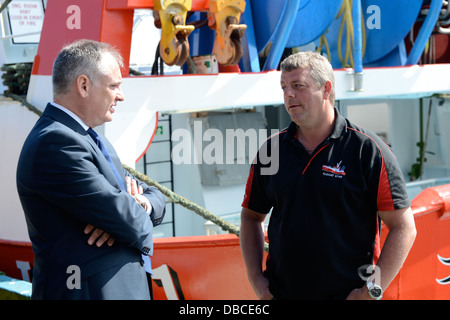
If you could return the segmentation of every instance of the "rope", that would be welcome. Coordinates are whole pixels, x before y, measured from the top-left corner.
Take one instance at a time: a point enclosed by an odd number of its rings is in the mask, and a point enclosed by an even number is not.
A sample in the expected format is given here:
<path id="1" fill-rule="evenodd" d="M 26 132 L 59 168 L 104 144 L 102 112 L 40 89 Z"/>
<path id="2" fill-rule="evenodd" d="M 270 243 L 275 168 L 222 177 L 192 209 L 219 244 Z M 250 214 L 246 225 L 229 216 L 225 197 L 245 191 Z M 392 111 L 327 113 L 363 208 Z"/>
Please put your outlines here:
<path id="1" fill-rule="evenodd" d="M 339 58 L 342 64 L 342 67 L 350 67 L 354 65 L 353 56 L 351 49 L 351 44 L 353 41 L 353 26 L 351 12 L 352 3 L 350 2 L 353 0 L 344 0 L 341 8 L 338 14 L 338 18 L 342 15 L 342 19 L 339 32 L 338 41 L 338 52 Z M 346 27 L 346 44 L 345 57 L 342 57 L 342 50 L 341 46 L 344 26 Z"/>
<path id="2" fill-rule="evenodd" d="M 32 68 L 32 63 L 21 63 L 15 64 L 3 65 L 0 70 L 6 72 L 0 77 L 4 80 L 3 84 L 8 87 L 8 91 L 15 94 L 24 94 L 27 92 L 29 84 L 30 76 Z"/>
<path id="3" fill-rule="evenodd" d="M 19 95 L 12 93 L 8 91 L 5 91 L 4 94 L 7 97 L 20 102 L 31 111 L 40 117 L 42 114 L 42 112 L 34 106 L 27 101 L 26 99 Z"/>
<path id="4" fill-rule="evenodd" d="M 175 193 L 169 189 L 165 187 L 136 170 L 124 164 L 122 164 L 125 169 L 138 179 L 143 182 L 149 185 L 157 187 L 169 200 L 169 201 L 180 205 L 196 213 L 205 219 L 210 221 L 222 228 L 223 230 L 236 235 L 239 236 L 239 228 L 232 224 L 213 214 L 204 208 L 193 202 Z"/>
<path id="5" fill-rule="evenodd" d="M 1 12 L 8 6 L 11 1 L 12 3 L 12 0 L 7 0 L 1 5 L 0 9 L 0 13 Z"/>
<path id="6" fill-rule="evenodd" d="M 339 58 L 341 62 L 343 68 L 354 67 L 354 62 L 352 50 L 353 45 L 354 33 L 352 15 L 352 6 L 353 0 L 344 0 L 340 9 L 337 15 L 337 20 L 342 16 L 338 38 L 337 49 Z M 361 14 L 363 32 L 362 33 L 362 38 L 363 44 L 362 53 L 363 57 L 366 49 L 366 37 L 364 25 L 363 15 Z M 346 56 L 342 57 L 342 40 L 344 31 L 343 30 L 345 26 L 346 32 L 345 55 Z"/>
<path id="7" fill-rule="evenodd" d="M 316 52 L 320 53 L 322 52 L 322 48 L 325 44 L 326 53 L 327 55 L 327 59 L 331 62 L 331 55 L 327 39 L 325 34 L 323 34 L 320 38 L 319 45 L 317 49 L 316 48 Z"/>

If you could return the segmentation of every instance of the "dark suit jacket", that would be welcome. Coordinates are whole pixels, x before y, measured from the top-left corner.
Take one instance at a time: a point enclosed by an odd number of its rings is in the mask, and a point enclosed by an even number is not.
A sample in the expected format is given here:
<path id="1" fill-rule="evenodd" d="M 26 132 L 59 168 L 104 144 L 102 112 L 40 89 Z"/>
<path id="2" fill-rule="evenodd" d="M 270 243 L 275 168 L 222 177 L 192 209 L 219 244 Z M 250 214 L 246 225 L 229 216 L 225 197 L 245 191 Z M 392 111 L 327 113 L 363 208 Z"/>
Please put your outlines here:
<path id="1" fill-rule="evenodd" d="M 126 192 L 121 190 L 109 165 L 100 150 L 81 125 L 64 112 L 49 104 L 25 141 L 18 164 L 17 173 L 17 187 L 26 218 L 30 238 L 35 256 L 32 281 L 33 285 L 32 299 L 149 299 L 149 291 L 145 272 L 141 258 L 141 253 L 152 255 L 153 249 L 152 234 L 153 226 L 161 223 L 165 212 L 165 197 L 155 188 L 138 181 L 153 208 L 150 215 Z M 111 248 L 105 244 L 100 248 L 86 244 L 89 237 L 82 232 L 88 223 L 111 234 L 116 241 Z M 125 176 L 130 175 L 123 167 L 112 145 L 102 135 L 102 138 L 126 186 Z M 80 272 L 77 274 L 71 266 L 78 267 Z M 79 285 L 80 289 L 72 288 Z"/>

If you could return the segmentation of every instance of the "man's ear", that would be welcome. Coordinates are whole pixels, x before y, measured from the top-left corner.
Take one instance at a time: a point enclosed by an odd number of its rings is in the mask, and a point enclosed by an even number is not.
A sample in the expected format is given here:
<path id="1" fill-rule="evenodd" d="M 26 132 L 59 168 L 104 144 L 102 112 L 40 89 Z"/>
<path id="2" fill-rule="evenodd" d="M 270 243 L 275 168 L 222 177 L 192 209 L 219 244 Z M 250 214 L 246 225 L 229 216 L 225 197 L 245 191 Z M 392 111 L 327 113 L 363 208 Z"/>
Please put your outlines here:
<path id="1" fill-rule="evenodd" d="M 329 99 L 329 98 L 331 94 L 332 89 L 332 85 L 331 81 L 327 81 L 324 85 L 324 99 Z"/>
<path id="2" fill-rule="evenodd" d="M 91 84 L 91 82 L 89 78 L 85 75 L 80 75 L 76 80 L 76 86 L 77 90 L 81 97 L 87 97 Z"/>

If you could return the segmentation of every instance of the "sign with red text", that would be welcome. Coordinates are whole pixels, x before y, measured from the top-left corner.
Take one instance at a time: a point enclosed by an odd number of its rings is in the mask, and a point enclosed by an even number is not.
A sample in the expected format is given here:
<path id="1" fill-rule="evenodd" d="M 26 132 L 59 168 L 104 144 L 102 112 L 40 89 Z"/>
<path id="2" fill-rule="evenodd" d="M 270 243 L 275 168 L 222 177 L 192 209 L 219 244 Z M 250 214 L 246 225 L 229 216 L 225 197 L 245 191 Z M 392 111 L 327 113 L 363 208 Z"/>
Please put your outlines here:
<path id="1" fill-rule="evenodd" d="M 38 43 L 40 39 L 40 32 L 42 28 L 44 17 L 44 12 L 42 0 L 37 0 L 17 1 L 17 0 L 10 3 L 8 7 L 8 13 L 10 22 L 11 32 L 13 36 L 13 42 L 17 44 L 26 43 Z"/>

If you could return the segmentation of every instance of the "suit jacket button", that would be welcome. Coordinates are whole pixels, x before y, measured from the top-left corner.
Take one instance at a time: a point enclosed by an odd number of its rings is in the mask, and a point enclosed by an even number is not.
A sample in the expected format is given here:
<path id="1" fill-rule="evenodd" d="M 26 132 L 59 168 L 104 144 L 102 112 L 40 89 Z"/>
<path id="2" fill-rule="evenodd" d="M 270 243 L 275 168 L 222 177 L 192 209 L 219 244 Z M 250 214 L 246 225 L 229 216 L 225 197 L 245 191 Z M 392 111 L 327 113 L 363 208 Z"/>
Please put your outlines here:
<path id="1" fill-rule="evenodd" d="M 144 260 L 140 260 L 140 265 L 143 267 L 145 263 Z"/>

